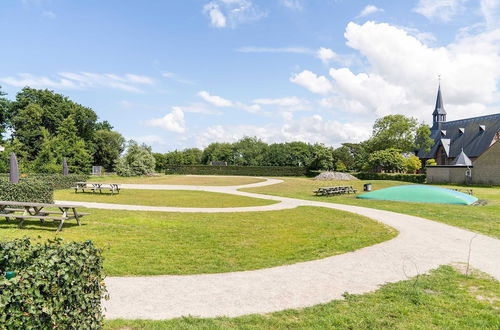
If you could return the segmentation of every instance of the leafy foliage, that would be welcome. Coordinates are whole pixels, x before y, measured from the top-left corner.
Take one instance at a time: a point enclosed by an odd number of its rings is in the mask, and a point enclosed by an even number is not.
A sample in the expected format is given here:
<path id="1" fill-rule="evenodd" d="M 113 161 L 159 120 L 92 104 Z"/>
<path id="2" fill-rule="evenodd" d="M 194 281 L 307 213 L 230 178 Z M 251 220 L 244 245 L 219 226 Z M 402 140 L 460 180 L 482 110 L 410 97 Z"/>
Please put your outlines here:
<path id="1" fill-rule="evenodd" d="M 415 173 L 422 168 L 422 164 L 420 160 L 417 156 L 413 155 L 410 156 L 404 159 L 404 168 L 407 173 Z"/>
<path id="2" fill-rule="evenodd" d="M 133 176 L 146 175 L 154 173 L 155 167 L 155 159 L 151 152 L 151 148 L 145 145 L 140 145 L 132 139 L 129 143 L 127 151 L 125 155 L 119 159 L 116 166 L 117 174 L 121 176 Z"/>
<path id="3" fill-rule="evenodd" d="M 415 148 L 415 138 L 417 126 L 417 120 L 413 118 L 409 118 L 403 115 L 388 115 L 375 121 L 373 128 L 372 136 L 368 142 L 369 148 L 372 151 L 384 150 L 391 148 L 398 149 L 404 153 L 412 152 Z"/>
<path id="4" fill-rule="evenodd" d="M 416 183 L 425 183 L 426 178 L 426 174 L 415 174 L 393 173 L 384 173 L 362 172 L 353 173 L 354 176 L 361 180 L 389 180 L 409 182 Z"/>
<path id="5" fill-rule="evenodd" d="M 53 203 L 53 187 L 42 182 L 30 181 L 22 180 L 18 183 L 12 183 L 5 180 L 0 180 L 0 200 L 7 201 L 30 202 L 49 203 Z"/>
<path id="6" fill-rule="evenodd" d="M 102 166 L 108 171 L 113 171 L 116 163 L 120 155 L 124 150 L 125 144 L 125 140 L 121 134 L 117 132 L 113 131 L 107 130 L 102 129 L 95 132 L 94 139 L 94 146 L 95 150 L 94 155 L 94 163 L 98 165 Z"/>
<path id="7" fill-rule="evenodd" d="M 378 172 L 384 171 L 389 172 L 399 172 L 403 171 L 404 167 L 404 159 L 399 149 L 389 148 L 390 149 L 381 150 L 373 152 L 368 158 L 367 169 Z"/>
<path id="8" fill-rule="evenodd" d="M 7 329 L 98 329 L 102 327 L 103 316 L 100 304 L 105 294 L 104 277 L 102 270 L 103 259 L 100 251 L 89 241 L 82 243 L 74 242 L 67 244 L 62 244 L 62 239 L 50 240 L 42 244 L 32 244 L 28 237 L 7 242 L 0 242 L 0 271 L 14 271 L 16 276 L 11 279 L 0 278 L 0 324 Z"/>
<path id="9" fill-rule="evenodd" d="M 188 174 L 211 175 L 237 175 L 260 176 L 301 176 L 308 175 L 309 172 L 307 168 L 303 167 L 266 166 L 221 166 L 199 165 L 193 165 L 189 166 L 171 166 L 166 170 L 166 174 Z"/>

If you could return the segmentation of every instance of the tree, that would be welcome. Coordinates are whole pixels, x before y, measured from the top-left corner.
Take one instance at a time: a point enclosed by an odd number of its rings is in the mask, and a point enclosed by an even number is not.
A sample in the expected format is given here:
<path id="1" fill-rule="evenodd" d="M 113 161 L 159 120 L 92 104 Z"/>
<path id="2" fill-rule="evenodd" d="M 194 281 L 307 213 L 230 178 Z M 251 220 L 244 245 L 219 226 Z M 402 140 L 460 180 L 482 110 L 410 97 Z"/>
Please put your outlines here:
<path id="1" fill-rule="evenodd" d="M 410 156 L 404 159 L 404 167 L 407 173 L 416 173 L 422 166 L 422 164 L 420 160 L 417 156 L 413 155 Z"/>
<path id="2" fill-rule="evenodd" d="M 335 165 L 336 170 L 341 172 L 354 169 L 355 161 L 355 159 L 348 146 L 344 145 L 342 145 L 342 146 L 334 150 L 332 153 L 333 158 Z"/>
<path id="3" fill-rule="evenodd" d="M 197 148 L 187 148 L 189 149 L 184 149 L 182 152 L 184 156 L 183 165 L 196 165 L 201 164 L 203 153 L 203 151 Z"/>
<path id="4" fill-rule="evenodd" d="M 312 154 L 311 161 L 308 166 L 310 170 L 328 170 L 333 168 L 334 166 L 333 160 L 332 149 L 322 144 L 315 144 L 311 146 L 312 150 Z"/>
<path id="5" fill-rule="evenodd" d="M 434 141 L 430 136 L 431 136 L 431 131 L 429 126 L 423 123 L 417 128 L 416 133 L 415 142 L 415 146 L 417 150 L 422 150 L 426 153 L 430 151 L 431 146 L 433 145 Z"/>
<path id="6" fill-rule="evenodd" d="M 129 141 L 127 150 L 124 156 L 119 159 L 116 165 L 116 170 L 118 175 L 123 176 L 133 176 L 146 175 L 154 173 L 155 167 L 155 159 L 151 152 L 151 148 L 144 144 L 140 145 L 134 140 Z"/>
<path id="7" fill-rule="evenodd" d="M 370 154 L 368 150 L 368 146 L 366 141 L 359 143 L 343 143 L 342 146 L 348 149 L 353 158 L 353 163 L 351 168 L 347 163 L 348 168 L 352 170 L 359 171 L 363 170 L 366 165 L 368 161 L 368 158 Z"/>
<path id="8" fill-rule="evenodd" d="M 233 148 L 230 143 L 220 143 L 216 142 L 210 144 L 204 149 L 202 157 L 202 164 L 210 164 L 210 162 L 218 161 L 219 162 L 226 162 L 230 165 L 234 165 L 234 161 Z"/>
<path id="9" fill-rule="evenodd" d="M 262 165 L 264 158 L 265 154 L 267 151 L 268 145 L 261 140 L 255 137 L 245 137 L 233 144 L 234 164 L 242 166 L 255 166 Z"/>
<path id="10" fill-rule="evenodd" d="M 399 149 L 390 148 L 388 149 L 375 151 L 369 156 L 367 166 L 369 170 L 379 172 L 399 172 L 403 171 L 404 167 L 404 159 Z"/>
<path id="11" fill-rule="evenodd" d="M 4 93 L 1 89 L 1 85 L 0 87 L 0 140 L 3 140 L 3 135 L 5 132 L 8 125 L 7 119 L 10 111 L 11 103 L 9 99 L 2 97 L 8 94 Z"/>
<path id="12" fill-rule="evenodd" d="M 415 141 L 417 124 L 417 120 L 413 118 L 409 118 L 402 115 L 399 114 L 395 115 L 388 115 L 382 118 L 377 119 L 374 124 L 371 138 L 367 141 L 370 151 L 374 151 L 383 150 L 391 148 L 399 149 L 404 153 L 409 153 L 414 151 L 415 147 Z"/>
<path id="13" fill-rule="evenodd" d="M 66 158 L 70 173 L 89 173 L 92 162 L 92 157 L 86 146 L 85 141 L 77 135 L 77 128 L 73 116 L 70 116 L 64 120 L 57 131 L 55 136 L 50 136 L 47 129 L 42 129 L 43 141 L 38 155 L 33 164 L 34 168 L 39 172 L 57 173 L 61 171 L 63 159 Z"/>
<path id="14" fill-rule="evenodd" d="M 15 128 L 15 130 L 12 135 L 15 138 L 23 145 L 22 150 L 26 153 L 28 160 L 33 160 L 37 155 L 41 147 L 44 137 L 42 132 L 43 124 L 43 109 L 37 104 L 31 103 L 19 110 L 16 115 L 12 119 L 12 123 Z"/>
<path id="15" fill-rule="evenodd" d="M 119 132 L 106 130 L 97 130 L 94 135 L 94 164 L 102 166 L 108 171 L 113 171 L 116 162 L 121 154 L 124 150 L 125 146 L 125 139 Z"/>

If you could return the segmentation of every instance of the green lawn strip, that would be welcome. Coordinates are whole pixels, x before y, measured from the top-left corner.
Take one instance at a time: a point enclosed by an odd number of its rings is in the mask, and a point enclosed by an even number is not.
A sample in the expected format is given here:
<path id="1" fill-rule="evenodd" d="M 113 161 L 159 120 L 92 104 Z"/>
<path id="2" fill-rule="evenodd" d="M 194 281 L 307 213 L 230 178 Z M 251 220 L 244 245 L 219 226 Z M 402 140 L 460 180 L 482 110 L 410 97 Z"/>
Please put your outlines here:
<path id="1" fill-rule="evenodd" d="M 254 198 L 222 193 L 197 191 L 179 190 L 146 190 L 122 189 L 119 194 L 102 193 L 82 192 L 75 193 L 74 190 L 59 190 L 54 192 L 54 200 L 77 201 L 137 205 L 156 206 L 179 207 L 195 207 L 216 208 L 237 207 L 260 206 L 275 204 L 277 201 Z"/>
<path id="2" fill-rule="evenodd" d="M 395 230 L 370 219 L 345 212 L 315 207 L 300 207 L 296 209 L 264 212 L 224 213 L 182 213 L 148 212 L 84 209 L 92 214 L 83 218 L 83 225 L 79 227 L 72 221 L 68 221 L 59 235 L 68 240 L 91 240 L 100 247 L 104 248 L 104 267 L 107 275 L 115 276 L 216 273 L 266 268 L 303 261 L 318 259 L 351 251 L 396 237 Z M 43 225 L 37 221 L 26 221 L 24 228 L 18 229 L 15 223 L 0 220 L 0 229 L 2 233 L 2 240 L 27 236 L 43 239 L 52 238 L 56 235 L 54 225 L 50 223 Z"/>
<path id="3" fill-rule="evenodd" d="M 197 318 L 189 317 L 160 321 L 138 320 L 110 320 L 105 322 L 105 329 L 498 329 L 500 325 L 500 283 L 481 273 L 466 276 L 461 274 L 449 266 L 442 266 L 428 275 L 424 275 L 408 280 L 384 285 L 376 292 L 359 295 L 345 295 L 346 300 L 339 300 L 303 309 L 289 310 L 261 315 L 254 315 L 232 318 Z"/>
<path id="4" fill-rule="evenodd" d="M 452 205 L 386 201 L 366 200 L 356 199 L 354 195 L 350 195 L 323 197 L 314 195 L 312 191 L 320 187 L 324 187 L 340 185 L 351 185 L 358 189 L 358 193 L 363 193 L 363 183 L 373 183 L 373 189 L 380 189 L 397 185 L 410 184 L 406 182 L 377 180 L 361 181 L 317 181 L 306 178 L 279 178 L 286 181 L 283 183 L 264 187 L 243 189 L 244 191 L 303 199 L 368 207 L 417 216 L 441 222 L 463 228 L 488 235 L 493 237 L 500 238 L 500 187 L 467 187 L 473 189 L 474 195 L 480 199 L 486 199 L 489 203 L 485 206 L 470 206 Z M 452 185 L 443 187 L 450 188 L 466 188 Z"/>
<path id="5" fill-rule="evenodd" d="M 88 179 L 89 182 L 105 182 L 110 183 L 133 184 L 159 184 L 182 185 L 216 186 L 225 186 L 240 185 L 256 183 L 266 181 L 263 179 L 252 177 L 237 177 L 201 176 L 171 175 L 150 176 L 130 177 L 122 177 L 115 175 L 109 176 L 93 176 Z"/>

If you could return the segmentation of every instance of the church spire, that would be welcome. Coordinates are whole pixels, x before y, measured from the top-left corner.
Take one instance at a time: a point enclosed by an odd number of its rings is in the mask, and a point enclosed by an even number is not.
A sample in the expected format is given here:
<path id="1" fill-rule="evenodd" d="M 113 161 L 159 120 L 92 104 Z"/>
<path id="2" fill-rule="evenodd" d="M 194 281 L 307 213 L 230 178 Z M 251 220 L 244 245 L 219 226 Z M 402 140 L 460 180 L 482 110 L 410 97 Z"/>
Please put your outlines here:
<path id="1" fill-rule="evenodd" d="M 437 129 L 439 128 L 439 124 L 443 122 L 446 122 L 446 114 L 447 114 L 444 108 L 443 102 L 440 85 L 440 81 L 439 83 L 438 91 L 437 95 L 435 108 L 433 114 L 433 125 L 432 129 Z"/>

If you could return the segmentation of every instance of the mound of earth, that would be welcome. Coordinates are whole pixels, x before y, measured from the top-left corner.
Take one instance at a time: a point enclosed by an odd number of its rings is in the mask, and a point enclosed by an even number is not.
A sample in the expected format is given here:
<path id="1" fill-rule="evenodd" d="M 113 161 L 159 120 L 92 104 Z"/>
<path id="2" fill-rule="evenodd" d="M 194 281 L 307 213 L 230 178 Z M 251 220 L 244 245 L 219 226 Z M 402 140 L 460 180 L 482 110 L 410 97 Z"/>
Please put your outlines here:
<path id="1" fill-rule="evenodd" d="M 350 174 L 339 172 L 323 172 L 315 177 L 314 180 L 320 180 L 324 181 L 333 180 L 345 181 L 356 180 L 360 180 Z"/>

